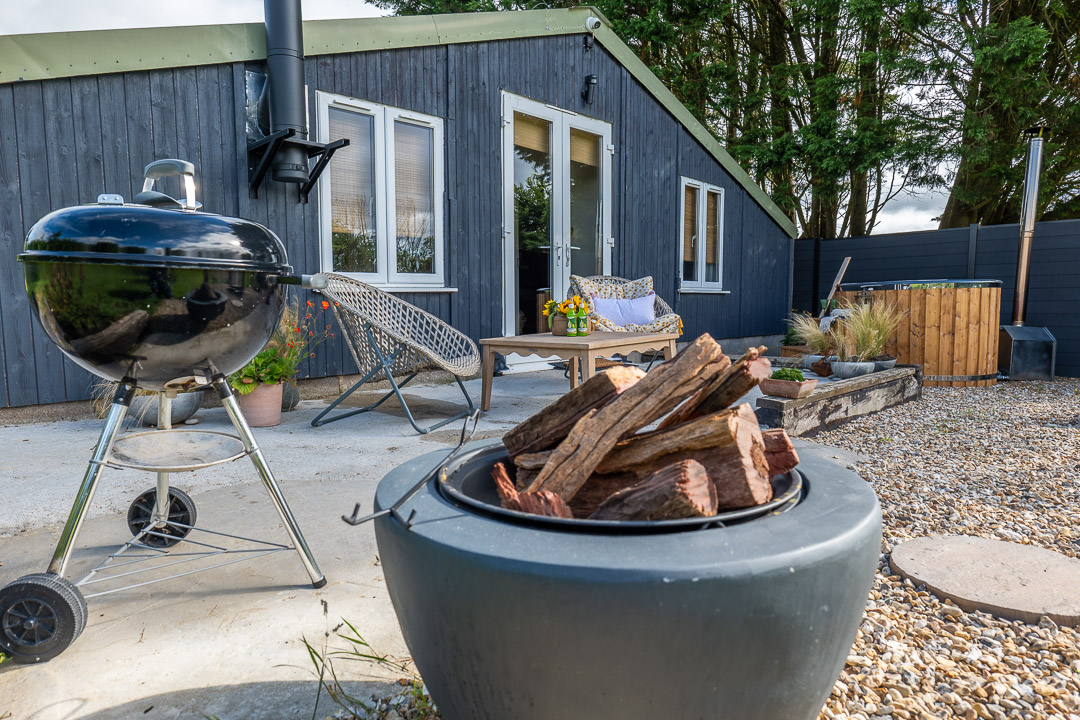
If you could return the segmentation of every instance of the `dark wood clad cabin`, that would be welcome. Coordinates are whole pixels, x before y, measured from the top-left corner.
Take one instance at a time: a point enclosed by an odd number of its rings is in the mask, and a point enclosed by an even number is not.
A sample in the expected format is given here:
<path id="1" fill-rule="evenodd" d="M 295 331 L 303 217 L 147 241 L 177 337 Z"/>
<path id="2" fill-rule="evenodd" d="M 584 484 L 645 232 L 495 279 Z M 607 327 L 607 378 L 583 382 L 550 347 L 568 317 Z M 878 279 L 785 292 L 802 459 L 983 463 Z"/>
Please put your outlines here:
<path id="1" fill-rule="evenodd" d="M 595 9 L 305 22 L 305 70 L 312 140 L 350 137 L 351 145 L 337 154 L 304 204 L 295 186 L 264 179 L 256 198 L 249 197 L 247 145 L 259 132 L 249 133 L 249 101 L 264 70 L 265 38 L 262 24 L 0 36 L 0 407 L 86 399 L 93 377 L 64 358 L 33 317 L 16 257 L 29 226 L 52 209 L 93 200 L 104 191 L 131 198 L 141 188 L 143 167 L 152 160 L 175 156 L 194 162 L 203 210 L 258 220 L 280 235 L 298 272 L 352 271 L 451 323 L 474 339 L 532 330 L 545 287 L 559 295 L 572 272 L 654 278 L 655 290 L 684 317 L 686 338 L 707 332 L 720 339 L 779 334 L 790 305 L 794 226 L 604 23 L 591 36 L 584 27 Z M 357 372 L 343 343 L 320 345 L 304 376 L 321 377 Z"/>

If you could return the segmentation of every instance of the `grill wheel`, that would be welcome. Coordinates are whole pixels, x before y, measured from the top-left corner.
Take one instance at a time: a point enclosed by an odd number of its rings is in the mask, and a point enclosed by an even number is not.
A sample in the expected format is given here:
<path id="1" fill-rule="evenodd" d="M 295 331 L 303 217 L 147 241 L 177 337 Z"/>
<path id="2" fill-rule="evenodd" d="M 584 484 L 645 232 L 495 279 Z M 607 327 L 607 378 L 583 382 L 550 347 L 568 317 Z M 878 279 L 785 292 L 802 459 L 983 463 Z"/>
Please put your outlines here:
<path id="1" fill-rule="evenodd" d="M 156 548 L 168 548 L 178 543 L 191 532 L 189 526 L 194 526 L 197 516 L 196 508 L 192 499 L 183 491 L 170 487 L 169 492 L 168 524 L 143 536 L 141 543 Z M 150 524 L 156 500 L 157 488 L 152 488 L 137 497 L 130 506 L 127 515 L 128 527 L 133 536 L 139 534 Z"/>
<path id="2" fill-rule="evenodd" d="M 34 663 L 47 661 L 64 651 L 84 630 L 87 619 L 87 607 L 84 599 L 75 585 L 57 575 L 42 573 L 24 576 L 0 589 L 0 648 L 17 663 Z"/>

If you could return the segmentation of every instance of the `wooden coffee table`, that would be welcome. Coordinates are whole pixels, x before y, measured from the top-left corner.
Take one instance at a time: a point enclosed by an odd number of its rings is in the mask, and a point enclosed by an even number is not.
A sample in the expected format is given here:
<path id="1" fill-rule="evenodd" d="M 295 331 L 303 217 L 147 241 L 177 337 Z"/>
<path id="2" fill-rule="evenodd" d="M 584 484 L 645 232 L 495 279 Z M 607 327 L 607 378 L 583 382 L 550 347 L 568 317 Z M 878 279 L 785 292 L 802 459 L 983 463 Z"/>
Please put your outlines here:
<path id="1" fill-rule="evenodd" d="M 482 391 L 481 410 L 488 411 L 490 404 L 494 365 L 494 356 L 496 352 L 506 355 L 513 353 L 524 355 L 556 356 L 569 362 L 570 384 L 571 389 L 578 385 L 578 369 L 580 364 L 582 379 L 586 380 L 596 373 L 596 358 L 601 355 L 626 354 L 632 351 L 663 350 L 665 360 L 674 357 L 678 335 L 663 333 L 636 333 L 594 332 L 587 336 L 577 337 L 558 336 L 547 333 L 481 339 L 482 357 Z"/>

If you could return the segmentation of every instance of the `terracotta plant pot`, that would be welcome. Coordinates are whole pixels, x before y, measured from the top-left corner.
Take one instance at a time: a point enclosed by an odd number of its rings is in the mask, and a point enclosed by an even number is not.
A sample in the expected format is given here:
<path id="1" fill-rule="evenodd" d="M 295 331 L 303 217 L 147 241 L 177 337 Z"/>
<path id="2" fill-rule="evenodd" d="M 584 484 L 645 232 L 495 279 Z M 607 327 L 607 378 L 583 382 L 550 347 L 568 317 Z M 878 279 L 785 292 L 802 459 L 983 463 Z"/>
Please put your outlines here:
<path id="1" fill-rule="evenodd" d="M 551 331 L 553 335 L 562 336 L 567 336 L 567 318 L 562 315 L 555 315 L 551 320 Z"/>
<path id="2" fill-rule="evenodd" d="M 281 411 L 283 391 L 283 383 L 269 385 L 265 384 L 259 384 L 254 391 L 246 395 L 236 395 L 241 410 L 250 426 L 255 427 L 267 427 L 279 425 L 281 421 Z"/>
<path id="3" fill-rule="evenodd" d="M 811 379 L 800 382 L 796 381 L 767 378 L 760 381 L 759 387 L 764 394 L 768 395 L 791 398 L 803 398 L 809 396 L 813 391 L 818 383 L 818 379 Z"/>

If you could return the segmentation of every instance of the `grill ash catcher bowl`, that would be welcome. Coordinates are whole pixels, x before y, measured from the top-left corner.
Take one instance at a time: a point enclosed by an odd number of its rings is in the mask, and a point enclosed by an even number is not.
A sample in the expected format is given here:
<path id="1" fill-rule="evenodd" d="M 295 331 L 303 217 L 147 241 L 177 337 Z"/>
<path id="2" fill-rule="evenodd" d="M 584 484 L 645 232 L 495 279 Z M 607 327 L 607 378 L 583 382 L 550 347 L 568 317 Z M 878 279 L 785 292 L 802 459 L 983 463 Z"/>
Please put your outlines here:
<path id="1" fill-rule="evenodd" d="M 31 228 L 22 255 L 27 292 L 48 335 L 71 361 L 118 385 L 68 519 L 46 572 L 25 576 L 0 589 L 0 648 L 17 662 L 43 662 L 61 653 L 80 635 L 87 621 L 86 598 L 129 589 L 278 552 L 295 550 L 316 589 L 326 582 L 226 379 L 264 348 L 278 324 L 284 307 L 283 284 L 317 287 L 322 276 L 294 276 L 281 241 L 269 229 L 247 220 L 197 212 L 193 164 L 180 160 L 161 160 L 146 166 L 144 189 L 129 205 L 116 195 L 100 195 L 98 203 L 62 209 L 45 216 Z M 195 502 L 170 484 L 170 474 L 213 466 L 248 456 L 286 529 L 289 545 L 197 528 Z M 63 578 L 94 493 L 105 467 L 154 472 L 157 484 L 133 500 L 126 517 L 133 537 L 76 583 Z M 212 387 L 220 398 L 236 434 L 171 428 L 171 403 L 179 390 Z M 158 431 L 120 434 L 137 387 L 158 392 Z M 181 202 L 152 189 L 155 179 L 179 175 L 185 191 Z"/>
<path id="2" fill-rule="evenodd" d="M 416 458 L 391 471 L 377 486 L 374 514 L 349 522 L 373 521 L 385 579 L 407 646 L 442 717 L 451 720 L 567 720 L 685 718 L 728 720 L 814 720 L 844 665 L 859 624 L 880 554 L 881 514 L 875 493 L 865 481 L 841 466 L 806 454 L 795 471 L 772 479 L 776 498 L 768 505 L 711 517 L 641 523 L 577 520 L 527 515 L 500 507 L 490 476 L 494 463 L 507 461 L 507 451 L 498 439 L 465 444 L 461 443 L 448 457 L 445 450 Z"/>

